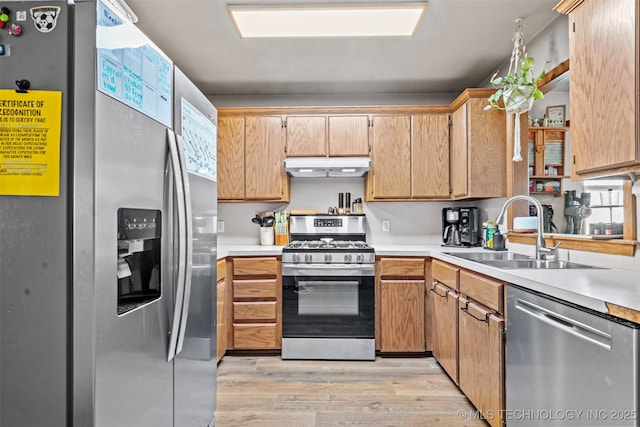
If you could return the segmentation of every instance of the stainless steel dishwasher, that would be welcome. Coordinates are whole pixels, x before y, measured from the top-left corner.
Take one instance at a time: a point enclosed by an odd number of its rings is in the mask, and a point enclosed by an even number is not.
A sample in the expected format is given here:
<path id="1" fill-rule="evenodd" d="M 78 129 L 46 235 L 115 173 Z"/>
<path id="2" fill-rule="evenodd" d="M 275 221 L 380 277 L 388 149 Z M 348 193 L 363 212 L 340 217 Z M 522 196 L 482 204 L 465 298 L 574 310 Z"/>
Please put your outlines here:
<path id="1" fill-rule="evenodd" d="M 639 363 L 638 342 L 640 325 L 570 304 L 546 295 L 529 291 L 510 284 L 507 291 L 506 367 L 506 409 L 505 418 L 507 426 L 638 426 L 639 394 Z"/>

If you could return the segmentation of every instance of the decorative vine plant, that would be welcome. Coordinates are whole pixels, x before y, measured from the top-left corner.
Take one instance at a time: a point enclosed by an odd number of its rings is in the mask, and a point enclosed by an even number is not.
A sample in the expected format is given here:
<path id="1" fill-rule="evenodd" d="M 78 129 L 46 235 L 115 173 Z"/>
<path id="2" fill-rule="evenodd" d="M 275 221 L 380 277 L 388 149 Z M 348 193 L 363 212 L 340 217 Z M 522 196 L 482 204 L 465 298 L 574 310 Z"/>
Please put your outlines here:
<path id="1" fill-rule="evenodd" d="M 516 23 L 516 28 L 514 36 L 514 46 L 511 57 L 508 73 L 504 76 L 498 76 L 498 71 L 493 75 L 490 81 L 493 87 L 497 89 L 488 99 L 488 104 L 484 110 L 495 108 L 503 110 L 515 116 L 514 133 L 514 152 L 513 161 L 521 161 L 520 122 L 520 114 L 527 113 L 532 107 L 534 100 L 543 99 L 544 95 L 537 85 L 540 80 L 546 75 L 545 65 L 540 73 L 534 76 L 533 69 L 535 62 L 534 58 L 527 56 L 523 38 L 521 22 L 522 18 L 517 18 Z"/>

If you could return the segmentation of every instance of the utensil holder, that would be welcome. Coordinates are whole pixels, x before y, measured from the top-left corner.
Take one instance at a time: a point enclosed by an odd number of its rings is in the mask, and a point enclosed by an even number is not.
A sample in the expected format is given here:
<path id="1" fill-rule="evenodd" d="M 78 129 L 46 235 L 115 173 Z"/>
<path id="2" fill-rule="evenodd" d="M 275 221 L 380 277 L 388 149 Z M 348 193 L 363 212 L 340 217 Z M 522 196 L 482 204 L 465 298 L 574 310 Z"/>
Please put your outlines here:
<path id="1" fill-rule="evenodd" d="M 275 245 L 280 246 L 285 246 L 289 244 L 288 223 L 275 223 Z"/>
<path id="2" fill-rule="evenodd" d="M 264 246 L 267 246 L 274 245 L 274 228 L 272 227 L 260 227 L 260 244 Z"/>

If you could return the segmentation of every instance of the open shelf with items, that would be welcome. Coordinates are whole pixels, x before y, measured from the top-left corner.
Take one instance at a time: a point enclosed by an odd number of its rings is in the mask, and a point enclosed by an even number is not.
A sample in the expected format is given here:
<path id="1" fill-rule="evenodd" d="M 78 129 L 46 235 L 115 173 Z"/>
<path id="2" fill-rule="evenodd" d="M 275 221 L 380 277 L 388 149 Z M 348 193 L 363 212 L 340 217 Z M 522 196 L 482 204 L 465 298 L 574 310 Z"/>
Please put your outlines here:
<path id="1" fill-rule="evenodd" d="M 566 178 L 564 164 L 565 138 L 568 128 L 564 127 L 530 127 L 528 130 L 528 155 L 529 177 L 529 193 L 533 195 L 538 194 L 551 194 L 558 197 L 562 194 L 562 179 Z"/>

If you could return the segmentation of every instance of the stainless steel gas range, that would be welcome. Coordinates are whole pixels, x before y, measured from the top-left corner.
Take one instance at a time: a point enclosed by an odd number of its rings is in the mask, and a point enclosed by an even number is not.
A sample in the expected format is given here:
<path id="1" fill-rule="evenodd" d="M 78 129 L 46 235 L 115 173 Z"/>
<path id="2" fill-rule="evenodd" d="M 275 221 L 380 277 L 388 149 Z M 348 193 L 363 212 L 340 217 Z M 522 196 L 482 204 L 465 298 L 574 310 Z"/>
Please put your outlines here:
<path id="1" fill-rule="evenodd" d="M 291 215 L 290 220 L 291 243 L 283 249 L 282 260 L 283 304 L 282 359 L 371 360 L 375 360 L 375 311 L 374 306 L 375 256 L 374 249 L 366 243 L 366 219 L 364 215 Z"/>

